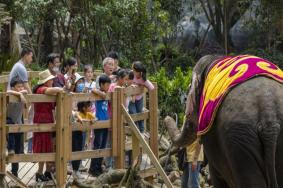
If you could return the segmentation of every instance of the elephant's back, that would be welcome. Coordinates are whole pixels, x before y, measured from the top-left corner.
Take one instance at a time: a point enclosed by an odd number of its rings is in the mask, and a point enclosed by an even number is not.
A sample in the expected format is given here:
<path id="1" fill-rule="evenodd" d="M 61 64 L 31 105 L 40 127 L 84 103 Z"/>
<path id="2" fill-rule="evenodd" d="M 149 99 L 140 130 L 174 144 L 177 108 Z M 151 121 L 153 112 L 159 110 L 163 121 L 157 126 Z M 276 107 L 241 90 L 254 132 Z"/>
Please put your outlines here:
<path id="1" fill-rule="evenodd" d="M 216 126 L 226 126 L 223 128 L 227 129 L 236 123 L 244 124 L 248 124 L 255 125 L 260 122 L 277 122 L 282 123 L 283 111 L 283 84 L 271 78 L 263 76 L 259 76 L 252 79 L 246 81 L 238 85 L 234 88 L 227 94 L 219 108 L 218 112 L 216 116 L 215 123 L 219 125 Z"/>

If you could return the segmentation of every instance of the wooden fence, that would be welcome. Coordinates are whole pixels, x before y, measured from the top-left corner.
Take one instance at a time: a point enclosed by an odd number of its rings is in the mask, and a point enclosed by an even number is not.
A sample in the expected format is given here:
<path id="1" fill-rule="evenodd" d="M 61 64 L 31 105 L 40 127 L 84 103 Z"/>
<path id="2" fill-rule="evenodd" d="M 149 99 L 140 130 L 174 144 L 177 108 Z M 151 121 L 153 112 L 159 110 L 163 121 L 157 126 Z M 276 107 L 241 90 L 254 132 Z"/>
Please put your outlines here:
<path id="1" fill-rule="evenodd" d="M 1 137 L 0 142 L 0 173 L 6 173 L 6 167 L 7 163 L 20 162 L 36 162 L 55 161 L 56 169 L 56 187 L 64 187 L 66 183 L 67 171 L 67 165 L 68 161 L 82 159 L 91 158 L 106 157 L 111 156 L 115 158 L 115 168 L 125 168 L 125 132 L 130 130 L 133 134 L 137 134 L 134 129 L 125 126 L 126 122 L 133 126 L 133 121 L 144 120 L 148 120 L 149 144 L 150 149 L 145 146 L 143 142 L 141 144 L 141 138 L 137 136 L 133 136 L 132 144 L 133 148 L 133 159 L 138 155 L 137 148 L 143 147 L 150 156 L 154 155 L 155 158 L 158 159 L 158 109 L 157 86 L 155 83 L 155 90 L 148 91 L 142 87 L 134 88 L 117 88 L 113 93 L 108 93 L 106 99 L 111 102 L 112 110 L 112 119 L 105 121 L 98 121 L 92 124 L 91 122 L 84 122 L 83 125 L 76 123 L 71 125 L 71 111 L 73 102 L 102 100 L 93 94 L 79 94 L 61 93 L 56 96 L 41 95 L 35 94 L 29 94 L 25 96 L 29 103 L 42 102 L 56 102 L 56 122 L 49 124 L 40 124 L 6 125 L 6 105 L 10 102 L 20 101 L 18 97 L 4 93 L 0 93 L 0 101 L 1 105 L 0 112 L 0 133 Z M 9 156 L 6 153 L 6 139 L 7 133 L 18 133 L 21 132 L 56 132 L 56 150 L 54 153 L 26 154 L 17 154 Z M 111 148 L 98 150 L 90 150 L 86 151 L 72 152 L 72 131 L 81 130 L 101 129 L 102 128 L 112 128 L 112 143 Z M 124 109 L 124 104 L 126 97 L 147 92 L 148 104 L 148 109 L 141 113 L 130 116 Z M 156 165 L 157 160 L 151 158 L 157 170 L 162 176 L 168 187 L 172 187 L 160 165 Z M 1 80 L 4 85 L 7 80 Z"/>

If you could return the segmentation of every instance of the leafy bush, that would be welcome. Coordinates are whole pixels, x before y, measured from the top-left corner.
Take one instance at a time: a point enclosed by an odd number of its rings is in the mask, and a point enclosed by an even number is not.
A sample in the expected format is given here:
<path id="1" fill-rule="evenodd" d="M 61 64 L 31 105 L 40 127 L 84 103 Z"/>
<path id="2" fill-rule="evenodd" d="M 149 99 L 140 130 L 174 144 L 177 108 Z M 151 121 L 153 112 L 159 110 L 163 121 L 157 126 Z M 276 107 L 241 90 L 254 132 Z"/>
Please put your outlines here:
<path id="1" fill-rule="evenodd" d="M 163 118 L 167 115 L 174 115 L 176 112 L 177 116 L 178 114 L 179 124 L 182 123 L 184 113 L 185 109 L 185 99 L 187 94 L 187 90 L 190 82 L 191 80 L 192 73 L 192 69 L 190 68 L 186 71 L 182 71 L 180 67 L 177 67 L 173 77 L 169 78 L 167 74 L 168 72 L 164 69 L 166 68 L 161 68 L 159 72 L 156 74 L 150 77 L 150 80 L 157 82 L 158 86 L 158 91 L 159 107 L 161 118 Z"/>
<path id="2" fill-rule="evenodd" d="M 165 68 L 168 75 L 173 75 L 175 72 L 177 67 L 179 67 L 182 71 L 186 71 L 188 66 L 189 67 L 195 65 L 195 61 L 192 55 L 188 53 L 184 52 L 182 52 L 178 46 L 173 44 L 167 45 L 169 44 L 160 44 L 155 47 L 154 52 L 154 60 L 156 63 L 157 69 L 163 67 Z"/>

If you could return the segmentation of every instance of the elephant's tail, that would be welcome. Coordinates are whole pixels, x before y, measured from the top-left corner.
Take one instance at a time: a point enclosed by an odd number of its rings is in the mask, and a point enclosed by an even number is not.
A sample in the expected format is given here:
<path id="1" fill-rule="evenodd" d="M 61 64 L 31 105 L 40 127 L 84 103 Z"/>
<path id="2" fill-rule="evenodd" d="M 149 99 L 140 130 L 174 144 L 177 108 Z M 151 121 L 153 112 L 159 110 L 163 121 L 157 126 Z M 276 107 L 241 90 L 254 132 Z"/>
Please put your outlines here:
<path id="1" fill-rule="evenodd" d="M 259 136 L 263 145 L 264 153 L 264 162 L 266 175 L 268 186 L 268 187 L 273 188 L 278 188 L 276 176 L 275 161 L 275 157 L 277 141 L 278 137 L 280 133 L 280 124 L 276 122 L 271 122 L 269 123 L 263 123 L 259 126 L 258 127 Z"/>

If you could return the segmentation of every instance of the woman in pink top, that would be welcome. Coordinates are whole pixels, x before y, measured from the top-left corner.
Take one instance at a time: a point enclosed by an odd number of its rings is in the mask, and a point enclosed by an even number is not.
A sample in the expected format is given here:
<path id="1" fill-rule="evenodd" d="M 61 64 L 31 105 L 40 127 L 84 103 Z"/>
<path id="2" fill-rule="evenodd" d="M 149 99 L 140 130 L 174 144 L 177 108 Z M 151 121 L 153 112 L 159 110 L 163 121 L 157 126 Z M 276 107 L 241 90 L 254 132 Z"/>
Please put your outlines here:
<path id="1" fill-rule="evenodd" d="M 146 87 L 148 90 L 152 90 L 154 89 L 154 85 L 147 79 L 146 74 L 146 69 L 144 65 L 139 61 L 137 61 L 133 63 L 132 68 L 134 73 L 134 77 L 133 82 L 135 85 L 142 86 Z M 141 113 L 143 110 L 143 96 L 142 94 L 140 95 L 135 96 L 135 101 L 133 101 L 133 100 L 129 102 L 129 107 L 128 105 L 129 113 L 132 114 Z M 144 131 L 144 122 L 142 119 L 141 121 L 137 121 L 136 124 L 142 134 Z"/>

